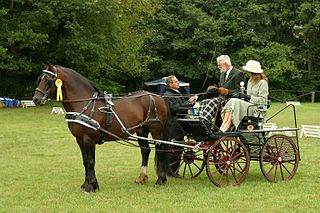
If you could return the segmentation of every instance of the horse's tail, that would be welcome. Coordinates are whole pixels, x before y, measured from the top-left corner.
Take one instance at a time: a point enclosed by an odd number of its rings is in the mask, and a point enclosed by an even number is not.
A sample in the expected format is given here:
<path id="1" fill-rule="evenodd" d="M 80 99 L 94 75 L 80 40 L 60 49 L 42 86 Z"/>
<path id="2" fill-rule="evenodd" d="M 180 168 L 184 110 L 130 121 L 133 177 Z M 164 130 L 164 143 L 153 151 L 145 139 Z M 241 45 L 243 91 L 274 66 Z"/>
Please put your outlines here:
<path id="1" fill-rule="evenodd" d="M 170 159 L 170 155 L 169 151 L 171 146 L 167 144 L 158 144 L 160 145 L 156 145 L 155 164 L 155 169 L 158 176 L 164 177 L 168 174 L 169 168 Z"/>

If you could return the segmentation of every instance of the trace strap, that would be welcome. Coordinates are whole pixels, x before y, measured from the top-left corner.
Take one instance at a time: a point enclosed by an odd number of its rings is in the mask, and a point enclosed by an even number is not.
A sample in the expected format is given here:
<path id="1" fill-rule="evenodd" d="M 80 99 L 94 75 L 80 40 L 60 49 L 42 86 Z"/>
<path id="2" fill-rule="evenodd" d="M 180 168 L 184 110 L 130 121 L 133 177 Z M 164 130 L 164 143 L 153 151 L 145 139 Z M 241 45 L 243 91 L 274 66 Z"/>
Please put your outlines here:
<path id="1" fill-rule="evenodd" d="M 89 117 L 85 115 L 78 112 L 67 112 L 65 118 L 67 122 L 72 122 L 77 123 L 95 130 L 99 130 L 100 129 L 100 125 L 96 120 L 92 119 Z"/>
<path id="2" fill-rule="evenodd" d="M 67 112 L 65 118 L 67 122 L 71 122 L 80 124 L 95 130 L 99 130 L 100 128 L 100 124 L 96 120 L 92 119 L 96 102 L 96 101 L 98 94 L 99 93 L 95 92 L 92 98 L 84 107 L 81 111 L 82 112 Z M 89 108 L 92 103 L 91 113 L 90 111 L 90 116 L 83 114 Z"/>

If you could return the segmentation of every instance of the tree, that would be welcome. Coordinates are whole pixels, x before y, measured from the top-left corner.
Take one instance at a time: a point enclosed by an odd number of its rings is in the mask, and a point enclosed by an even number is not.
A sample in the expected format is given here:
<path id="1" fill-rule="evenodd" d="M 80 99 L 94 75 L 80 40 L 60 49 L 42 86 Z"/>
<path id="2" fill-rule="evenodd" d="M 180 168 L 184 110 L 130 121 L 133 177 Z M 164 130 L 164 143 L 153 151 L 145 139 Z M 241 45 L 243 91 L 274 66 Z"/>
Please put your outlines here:
<path id="1" fill-rule="evenodd" d="M 97 83 L 101 88 L 117 93 L 123 92 L 121 85 L 131 80 L 133 76 L 139 76 L 146 72 L 146 65 L 149 59 L 142 50 L 145 38 L 150 36 L 151 32 L 145 24 L 145 19 L 151 16 L 156 6 L 152 0 L 123 1 L 109 0 L 68 0 L 62 1 L 58 0 L 28 1 L 23 0 L 19 1 L 10 1 L 10 4 L 1 2 L 0 14 L 1 18 L 0 25 L 3 31 L 0 36 L 0 55 L 2 59 L 0 65 L 1 79 L 4 84 L 0 85 L 2 95 L 10 95 L 16 97 L 30 97 L 34 90 L 34 82 L 41 69 L 40 64 L 45 63 L 57 64 L 72 68 Z M 27 85 L 20 84 L 27 79 Z M 11 84 L 16 84 L 13 91 Z"/>
<path id="2" fill-rule="evenodd" d="M 155 36 L 148 41 L 148 46 L 153 57 L 152 63 L 150 65 L 153 78 L 163 77 L 163 75 L 175 74 L 181 78 L 194 79 L 203 79 L 205 75 L 216 44 L 225 42 L 225 38 L 218 36 L 220 20 L 215 20 L 201 9 L 192 4 L 188 1 L 182 1 L 168 0 L 163 2 L 162 3 L 162 9 L 157 13 L 155 18 L 151 24 L 158 30 Z"/>
<path id="3" fill-rule="evenodd" d="M 298 11 L 297 22 L 293 29 L 297 40 L 299 41 L 299 45 L 296 51 L 297 55 L 296 59 L 300 65 L 301 71 L 305 73 L 304 78 L 304 82 L 309 82 L 299 86 L 308 90 L 320 90 L 319 79 L 320 81 L 320 54 L 319 56 L 320 48 L 320 41 L 318 37 L 320 33 L 320 0 L 314 0 L 312 1 L 304 1 L 299 7 Z"/>

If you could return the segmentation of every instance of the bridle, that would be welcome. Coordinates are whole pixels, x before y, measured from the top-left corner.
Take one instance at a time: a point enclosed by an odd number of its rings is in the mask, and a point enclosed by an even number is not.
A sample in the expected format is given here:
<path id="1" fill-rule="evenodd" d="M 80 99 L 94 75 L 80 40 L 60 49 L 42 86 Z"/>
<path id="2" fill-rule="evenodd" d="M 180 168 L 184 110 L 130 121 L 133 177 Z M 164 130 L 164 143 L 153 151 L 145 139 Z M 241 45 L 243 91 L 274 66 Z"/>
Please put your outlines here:
<path id="1" fill-rule="evenodd" d="M 54 86 L 57 79 L 57 72 L 54 72 L 48 70 L 48 68 L 42 71 L 42 75 L 40 79 L 40 81 L 45 77 L 47 77 L 49 81 L 50 85 L 48 89 L 45 91 L 44 91 L 37 87 L 35 90 L 41 93 L 43 96 L 40 102 L 40 104 L 45 104 L 47 100 L 47 96 L 48 94 Z M 39 81 L 38 85 L 39 87 L 39 83 L 40 83 Z M 56 71 L 56 69 L 54 70 Z"/>

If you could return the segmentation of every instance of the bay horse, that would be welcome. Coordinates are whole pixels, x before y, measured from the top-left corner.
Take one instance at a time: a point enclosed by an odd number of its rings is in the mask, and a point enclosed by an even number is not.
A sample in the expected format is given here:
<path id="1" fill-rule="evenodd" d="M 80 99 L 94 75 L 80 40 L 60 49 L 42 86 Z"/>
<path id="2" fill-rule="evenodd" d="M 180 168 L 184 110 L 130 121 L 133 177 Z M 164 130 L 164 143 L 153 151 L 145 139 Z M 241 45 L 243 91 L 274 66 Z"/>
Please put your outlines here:
<path id="1" fill-rule="evenodd" d="M 33 102 L 37 105 L 45 104 L 48 97 L 52 97 L 57 92 L 57 99 L 62 99 L 63 106 L 66 111 L 66 119 L 69 129 L 79 145 L 82 155 L 85 172 L 85 179 L 80 188 L 86 192 L 93 192 L 99 189 L 98 182 L 95 173 L 95 150 L 97 144 L 101 144 L 106 141 L 124 140 L 130 138 L 128 133 L 136 133 L 139 137 L 138 144 L 141 150 L 142 160 L 139 177 L 134 182 L 142 185 L 148 181 L 147 168 L 149 157 L 151 150 L 148 141 L 142 139 L 148 137 L 149 132 L 154 139 L 162 139 L 164 132 L 167 119 L 167 107 L 162 97 L 158 95 L 143 91 L 117 99 L 111 99 L 110 96 L 104 94 L 95 87 L 93 83 L 74 70 L 60 66 L 44 65 L 45 68 L 38 78 L 37 83 L 37 87 L 34 93 Z M 168 146 L 160 143 L 155 143 L 155 164 L 157 177 L 156 185 L 163 185 L 167 182 L 168 159 L 167 154 Z"/>

